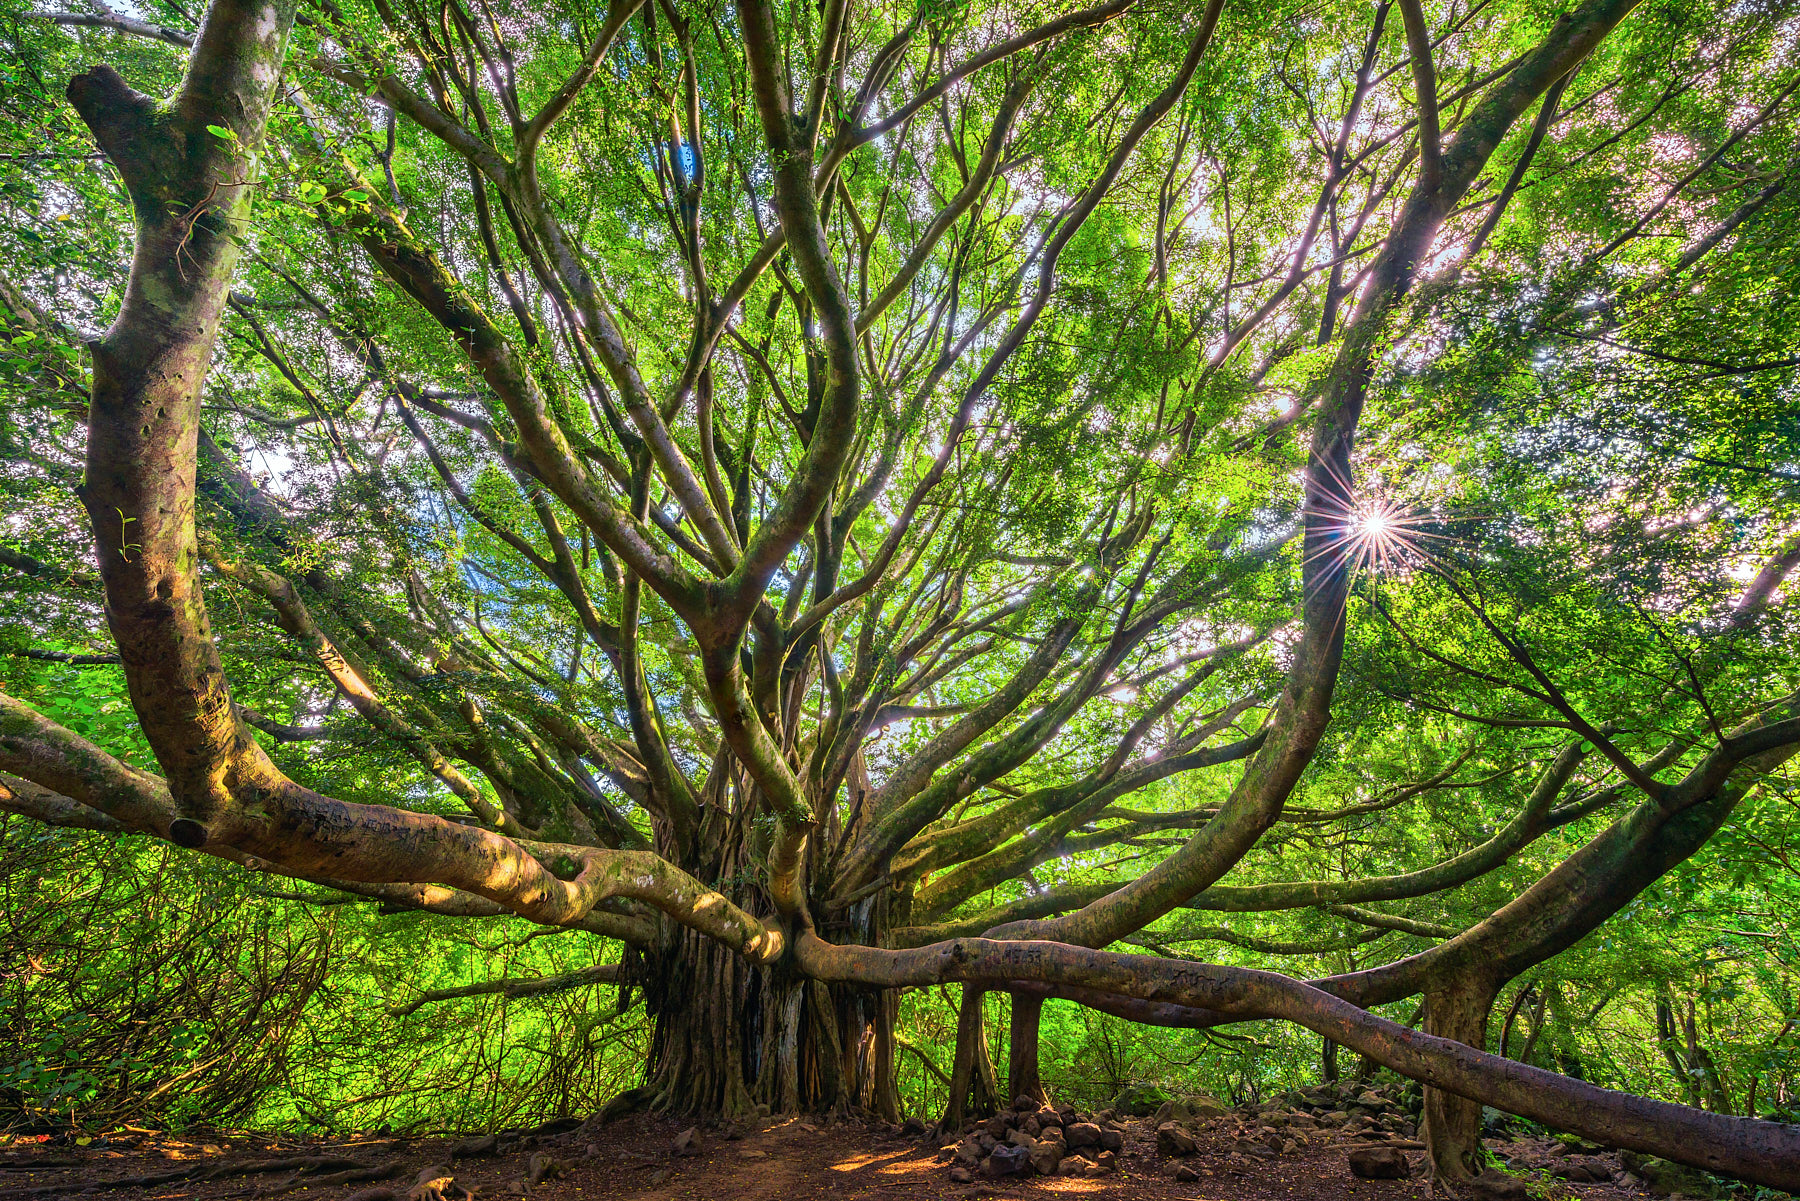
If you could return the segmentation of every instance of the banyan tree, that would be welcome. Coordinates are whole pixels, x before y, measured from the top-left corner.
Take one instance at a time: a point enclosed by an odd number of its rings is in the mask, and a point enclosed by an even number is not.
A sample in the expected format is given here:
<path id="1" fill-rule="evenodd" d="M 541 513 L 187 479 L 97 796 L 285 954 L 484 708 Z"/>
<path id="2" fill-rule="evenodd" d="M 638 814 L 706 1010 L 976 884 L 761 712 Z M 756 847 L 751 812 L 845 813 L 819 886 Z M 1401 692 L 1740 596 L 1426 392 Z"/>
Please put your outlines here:
<path id="1" fill-rule="evenodd" d="M 202 13 L 154 1 L 10 17 L 9 115 L 44 151 L 6 164 L 3 661 L 119 671 L 135 715 L 129 746 L 98 745 L 58 719 L 58 698 L 0 691 L 0 807 L 54 826 L 148 836 L 337 898 L 585 931 L 595 970 L 642 996 L 655 1025 L 641 1086 L 615 1104 L 705 1116 L 847 1108 L 894 1116 L 898 990 L 958 983 L 964 1009 L 951 1109 L 976 1104 L 984 992 L 1011 994 L 1011 1090 L 1037 1091 L 1038 1010 L 1058 998 L 1140 1022 L 1201 1028 L 1279 1019 L 1423 1083 L 1429 1159 L 1447 1183 L 1475 1172 L 1482 1105 L 1780 1188 L 1800 1184 L 1800 1128 L 1613 1092 L 1488 1050 L 1501 991 L 1594 932 L 1789 778 L 1800 739 L 1797 143 L 1800 21 L 1786 5 L 1613 0 L 1280 3 L 773 0 L 213 0 Z M 1310 909 L 1348 941 L 1398 931 L 1401 951 L 1328 979 L 1207 962 L 1246 916 Z M 1444 926 L 1433 904 L 1503 878 L 1517 883 L 1472 924 Z M 1469 805 L 1485 816 L 1461 846 L 1429 834 Z M 1350 828 L 1355 856 L 1326 873 L 1317 849 Z"/>

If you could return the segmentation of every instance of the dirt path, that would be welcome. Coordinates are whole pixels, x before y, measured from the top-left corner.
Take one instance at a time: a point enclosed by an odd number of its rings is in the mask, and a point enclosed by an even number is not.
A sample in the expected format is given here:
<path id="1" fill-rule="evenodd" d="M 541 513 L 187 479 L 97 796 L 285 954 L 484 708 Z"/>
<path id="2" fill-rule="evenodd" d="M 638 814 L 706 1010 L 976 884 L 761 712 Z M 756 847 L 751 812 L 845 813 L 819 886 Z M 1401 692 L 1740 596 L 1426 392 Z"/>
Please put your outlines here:
<path id="1" fill-rule="evenodd" d="M 528 1195 L 536 1201 L 799 1201 L 882 1201 L 887 1198 L 943 1198 L 949 1201 L 1053 1201 L 1342 1201 L 1412 1201 L 1428 1197 L 1422 1180 L 1360 1180 L 1350 1174 L 1346 1151 L 1361 1141 L 1332 1131 L 1307 1132 L 1290 1152 L 1259 1160 L 1241 1153 L 1242 1142 L 1225 1126 L 1199 1132 L 1199 1151 L 1178 1161 L 1159 1156 L 1148 1122 L 1131 1122 L 1117 1171 L 1097 1178 L 1015 1177 L 953 1184 L 933 1138 L 906 1138 L 890 1127 L 786 1121 L 732 1139 L 704 1132 L 694 1155 L 674 1156 L 675 1125 L 629 1118 L 609 1125 L 502 1139 L 495 1148 L 450 1139 L 302 1141 L 240 1134 L 170 1137 L 132 1131 L 80 1145 L 69 1139 L 0 1142 L 0 1199 L 93 1197 L 116 1201 L 216 1201 L 280 1197 L 294 1201 L 404 1201 L 422 1168 L 450 1163 L 456 1188 L 470 1188 L 481 1201 Z M 1533 1185 L 1538 1197 L 1607 1201 L 1644 1197 L 1641 1185 L 1628 1176 L 1621 1182 L 1572 1186 L 1550 1181 Z M 520 1193 L 535 1156 L 562 1169 Z M 1179 1163 L 1192 1167 L 1199 1179 L 1183 1183 L 1172 1178 Z M 390 1174 L 371 1179 L 369 1169 Z"/>

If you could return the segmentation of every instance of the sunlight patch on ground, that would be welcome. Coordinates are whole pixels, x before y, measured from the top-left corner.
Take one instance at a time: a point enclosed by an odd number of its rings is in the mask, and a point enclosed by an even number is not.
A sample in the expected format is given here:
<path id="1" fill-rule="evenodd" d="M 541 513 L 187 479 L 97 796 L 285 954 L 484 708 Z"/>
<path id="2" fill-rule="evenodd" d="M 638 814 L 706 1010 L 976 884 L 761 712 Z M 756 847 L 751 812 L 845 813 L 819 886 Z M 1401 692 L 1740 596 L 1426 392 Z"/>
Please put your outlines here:
<path id="1" fill-rule="evenodd" d="M 1050 1177 L 1036 1182 L 1040 1188 L 1054 1192 L 1076 1194 L 1094 1193 L 1103 1191 L 1105 1186 L 1101 1180 L 1095 1179 L 1060 1177 Z"/>
<path id="2" fill-rule="evenodd" d="M 881 1153 L 871 1153 L 854 1155 L 830 1165 L 833 1170 L 843 1172 L 854 1171 L 895 1158 L 895 1153 L 891 1152 Z"/>

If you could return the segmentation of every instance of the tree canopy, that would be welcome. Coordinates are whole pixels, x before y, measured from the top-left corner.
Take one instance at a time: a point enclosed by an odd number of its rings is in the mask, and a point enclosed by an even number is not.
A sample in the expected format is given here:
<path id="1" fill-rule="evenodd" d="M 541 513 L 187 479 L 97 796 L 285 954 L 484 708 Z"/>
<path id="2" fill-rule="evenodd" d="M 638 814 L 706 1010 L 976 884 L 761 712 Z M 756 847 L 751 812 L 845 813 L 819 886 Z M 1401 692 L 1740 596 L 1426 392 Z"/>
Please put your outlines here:
<path id="1" fill-rule="evenodd" d="M 951 1112 L 980 1101 L 983 990 L 1011 993 L 1014 1080 L 1036 1088 L 1036 1009 L 1051 997 L 1160 1026 L 1285 1018 L 1423 1081 L 1435 1167 L 1474 1172 L 1481 1102 L 1775 1185 L 1800 1181 L 1800 1129 L 1610 1092 L 1486 1051 L 1495 998 L 1528 975 L 1667 883 L 1701 849 L 1792 901 L 1792 756 L 1800 747 L 1800 476 L 1796 16 L 1783 4 L 1568 3 L 960 4 L 446 0 L 214 0 L 204 13 L 150 0 L 130 12 L 7 11 L 0 446 L 0 807 L 51 826 L 152 837 L 279 878 L 286 904 L 364 899 L 456 918 L 507 916 L 584 932 L 560 985 L 638 989 L 656 1019 L 635 1101 L 683 1113 L 852 1105 L 895 1114 L 899 989 L 963 984 Z"/>

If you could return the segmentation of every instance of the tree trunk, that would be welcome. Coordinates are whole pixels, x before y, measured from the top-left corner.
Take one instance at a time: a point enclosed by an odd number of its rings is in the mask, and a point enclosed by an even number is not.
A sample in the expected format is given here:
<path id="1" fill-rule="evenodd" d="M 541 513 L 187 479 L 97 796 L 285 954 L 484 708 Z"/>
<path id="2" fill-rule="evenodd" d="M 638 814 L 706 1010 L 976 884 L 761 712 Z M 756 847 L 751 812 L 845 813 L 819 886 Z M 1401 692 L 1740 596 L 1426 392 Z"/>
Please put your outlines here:
<path id="1" fill-rule="evenodd" d="M 1041 1082 L 1039 1063 L 1040 1027 L 1043 998 L 1015 993 L 1012 997 L 1008 1067 L 1008 1091 L 1014 1100 L 1024 1095 L 1042 1105 L 1048 1102 L 1048 1096 Z"/>
<path id="2" fill-rule="evenodd" d="M 955 1057 L 946 1110 L 940 1126 L 947 1132 L 959 1129 L 972 1117 L 989 1115 L 996 1110 L 998 1103 L 998 1083 L 987 1048 L 983 1008 L 985 991 L 966 986 L 962 991 L 958 1022 Z"/>
<path id="3" fill-rule="evenodd" d="M 654 1112 L 713 1119 L 731 1119 L 750 1115 L 762 1091 L 776 1099 L 771 1108 L 796 1109 L 800 1106 L 801 1022 L 800 990 L 793 985 L 770 987 L 770 970 L 750 966 L 740 956 L 696 932 L 665 922 L 661 944 L 650 958 L 645 1000 L 654 1024 L 645 1082 L 638 1099 Z M 773 1050 L 774 1071 L 765 1071 Z"/>
<path id="4" fill-rule="evenodd" d="M 1482 1104 L 1427 1086 L 1423 1091 L 1423 1132 L 1431 1171 L 1435 1179 L 1464 1180 L 1480 1174 L 1483 1170 L 1481 1140 Z M 1485 1051 L 1489 1015 L 1499 987 L 1484 979 L 1460 979 L 1427 991 L 1425 1002 L 1425 1034 L 1452 1039 Z"/>
<path id="5" fill-rule="evenodd" d="M 1339 1044 L 1328 1038 L 1323 1038 L 1321 1077 L 1325 1083 L 1336 1083 L 1339 1078 Z"/>
<path id="6" fill-rule="evenodd" d="M 609 1107 L 612 1113 L 641 1109 L 705 1121 L 736 1121 L 757 1113 L 862 1112 L 890 1121 L 899 1120 L 899 1100 L 893 1065 L 897 995 L 892 991 L 829 985 L 800 977 L 782 967 L 753 965 L 735 952 L 691 930 L 668 923 L 663 945 L 646 958 L 643 984 L 654 1027 L 644 1084 Z"/>

